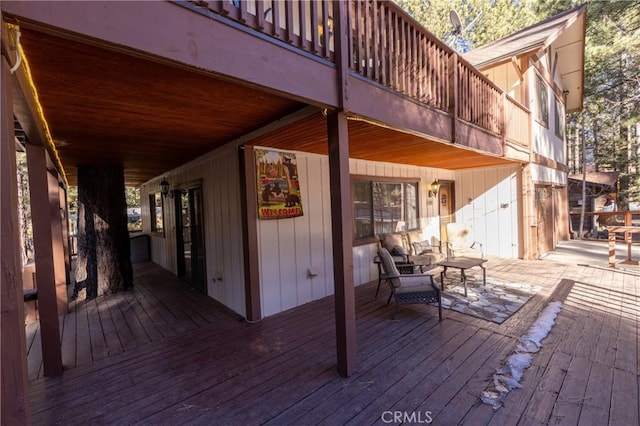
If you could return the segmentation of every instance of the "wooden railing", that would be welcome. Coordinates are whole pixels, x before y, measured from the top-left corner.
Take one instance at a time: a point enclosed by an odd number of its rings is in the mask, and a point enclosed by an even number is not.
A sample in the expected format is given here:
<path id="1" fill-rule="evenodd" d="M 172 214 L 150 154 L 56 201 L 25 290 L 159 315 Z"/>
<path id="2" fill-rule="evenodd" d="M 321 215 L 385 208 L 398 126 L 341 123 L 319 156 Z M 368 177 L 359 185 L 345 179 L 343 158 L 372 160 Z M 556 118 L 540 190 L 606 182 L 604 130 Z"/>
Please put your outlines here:
<path id="1" fill-rule="evenodd" d="M 462 120 L 482 128 L 491 132 L 500 134 L 502 131 L 502 111 L 504 104 L 501 90 L 477 70 L 465 62 L 458 60 L 457 65 L 457 89 L 458 117 Z"/>
<path id="2" fill-rule="evenodd" d="M 393 3 L 374 0 L 355 0 L 349 2 L 349 20 L 351 27 L 349 44 L 352 61 L 350 65 L 351 70 L 361 75 L 428 105 L 447 111 L 451 106 L 450 61 L 453 51 L 447 47 L 433 35 Z"/>
<path id="3" fill-rule="evenodd" d="M 201 6 L 265 34 L 288 43 L 310 53 L 333 62 L 334 58 L 333 37 L 333 3 L 324 1 L 260 0 L 219 0 L 217 1 L 192 1 L 196 6 Z"/>
<path id="4" fill-rule="evenodd" d="M 601 211 L 597 212 L 584 212 L 583 237 L 599 239 L 608 239 L 605 230 L 607 226 L 631 226 L 640 227 L 640 211 L 619 210 L 615 211 L 605 212 Z M 576 234 L 579 230 L 580 219 L 583 215 L 577 209 L 573 210 L 569 213 L 573 226 L 573 230 Z M 634 238 L 640 238 L 639 235 Z"/>
<path id="5" fill-rule="evenodd" d="M 432 107 L 452 114 L 455 118 L 525 146 L 529 145 L 529 111 L 509 96 L 395 4 L 389 1 L 373 0 L 351 0 L 346 3 L 350 31 L 347 45 L 350 71 Z M 334 62 L 333 2 L 325 1 L 262 0 L 219 0 L 215 1 L 191 1 L 195 5 L 200 6 L 324 59 Z"/>

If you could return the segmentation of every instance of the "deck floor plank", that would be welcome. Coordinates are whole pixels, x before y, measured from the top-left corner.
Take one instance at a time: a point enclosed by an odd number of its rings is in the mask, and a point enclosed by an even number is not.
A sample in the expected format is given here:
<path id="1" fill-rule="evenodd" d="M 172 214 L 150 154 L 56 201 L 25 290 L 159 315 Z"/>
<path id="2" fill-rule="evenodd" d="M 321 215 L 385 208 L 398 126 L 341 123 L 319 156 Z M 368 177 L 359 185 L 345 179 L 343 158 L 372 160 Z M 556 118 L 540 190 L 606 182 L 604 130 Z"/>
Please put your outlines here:
<path id="1" fill-rule="evenodd" d="M 549 424 L 577 424 L 579 419 L 582 406 L 585 401 L 585 395 L 589 376 L 591 372 L 591 361 L 585 358 L 579 357 L 573 357 L 567 371 L 567 373 L 557 397 L 556 402 L 551 414 Z"/>
<path id="2" fill-rule="evenodd" d="M 610 417 L 609 424 L 614 425 L 636 425 L 640 424 L 639 410 L 640 410 L 638 387 L 638 375 L 630 372 L 614 368 L 613 373 L 613 382 L 612 393 L 615 397 L 611 399 Z"/>
<path id="3" fill-rule="evenodd" d="M 557 400 L 557 396 L 565 379 L 567 370 L 571 361 L 571 356 L 561 351 L 555 351 L 551 358 L 548 366 L 538 385 L 538 390 L 532 396 L 528 403 L 518 424 L 527 424 L 531 423 L 536 424 L 548 424 L 552 411 Z"/>
<path id="4" fill-rule="evenodd" d="M 82 304 L 75 310 L 76 328 L 76 337 L 75 341 L 76 351 L 76 365 L 82 365 L 91 363 L 93 361 L 92 352 L 90 327 L 100 327 L 100 323 L 89 320 L 87 308 L 86 304 Z M 85 342 L 85 341 L 90 343 L 89 345 L 79 344 L 79 342 Z"/>
<path id="5" fill-rule="evenodd" d="M 97 303 L 98 302 L 94 299 L 89 301 L 85 304 L 89 326 L 92 360 L 94 361 L 108 357 L 108 347 L 105 339 L 104 328 L 104 323 L 101 321 L 92 321 L 93 318 L 99 318 Z"/>
<path id="6" fill-rule="evenodd" d="M 362 365 L 357 374 L 346 380 L 350 383 L 355 380 L 374 365 L 378 365 L 384 356 L 380 355 L 378 341 L 382 334 L 376 331 L 381 328 L 394 328 L 397 333 L 396 340 L 390 339 L 386 341 L 387 345 L 393 347 L 399 339 L 416 327 L 416 323 L 411 323 L 396 321 L 380 321 L 378 316 L 380 308 L 372 301 L 371 308 L 366 315 L 362 310 L 358 316 L 360 320 L 359 327 L 361 331 L 359 335 L 362 342 L 359 359 L 361 360 Z M 283 403 L 293 397 L 296 401 L 298 397 L 290 392 L 292 386 L 277 386 L 283 380 L 297 379 L 295 372 L 288 371 L 270 383 L 262 381 L 257 387 L 253 387 L 234 397 L 221 404 L 220 407 L 225 407 L 232 412 L 228 407 L 236 407 L 244 404 L 244 398 L 249 397 L 254 393 Z M 256 417 L 263 416 L 268 418 L 273 405 L 265 404 L 259 409 L 255 409 L 248 413 L 243 413 L 242 423 L 256 421 Z M 334 361 L 334 356 L 330 355 L 317 362 L 322 366 L 331 365 Z M 424 317 L 425 325 L 419 324 L 418 327 L 428 329 L 434 325 L 434 320 Z M 240 419 L 230 418 L 224 420 L 235 423 Z M 335 371 L 329 377 L 335 380 Z M 297 359 L 306 359 L 309 357 L 304 355 Z M 311 368 L 312 375 L 317 373 Z M 334 346 L 335 342 L 331 342 L 330 347 Z M 326 374 L 324 369 L 319 374 Z M 306 371 L 302 374 L 307 376 Z"/>
<path id="7" fill-rule="evenodd" d="M 608 366 L 593 362 L 591 366 L 587 387 L 585 392 L 584 401 L 578 423 L 582 425 L 591 425 L 596 426 L 609 424 L 609 414 L 610 410 L 613 375 L 613 368 Z"/>
<path id="8" fill-rule="evenodd" d="M 108 354 L 112 355 L 123 351 L 123 347 L 117 332 L 110 312 L 109 307 L 104 298 L 96 298 L 95 302 L 96 306 L 97 320 L 99 320 L 102 326 L 103 335 Z"/>
<path id="9" fill-rule="evenodd" d="M 65 371 L 60 378 L 42 378 L 38 326 L 27 326 L 33 424 L 311 424 L 384 424 L 381 413 L 396 410 L 433 415 L 433 424 L 542 424 L 561 422 L 588 424 L 638 424 L 638 296 L 640 277 L 623 271 L 558 264 L 550 262 L 490 259 L 488 273 L 500 279 L 541 284 L 543 289 L 502 325 L 444 309 L 445 321 L 437 322 L 437 309 L 431 306 L 403 306 L 394 322 L 390 320 L 394 304 L 385 305 L 387 294 L 374 298 L 377 281 L 356 288 L 356 320 L 359 368 L 349 379 L 336 374 L 334 297 L 324 298 L 250 324 L 200 293 L 191 290 L 175 276 L 151 263 L 135 265 L 135 290 L 88 301 L 73 301 L 70 313 L 61 318 Z M 565 302 L 551 332 L 522 379 L 522 388 L 511 391 L 500 410 L 481 403 L 478 397 L 491 381 L 491 376 L 512 351 L 519 336 L 525 332 L 551 299 Z"/>

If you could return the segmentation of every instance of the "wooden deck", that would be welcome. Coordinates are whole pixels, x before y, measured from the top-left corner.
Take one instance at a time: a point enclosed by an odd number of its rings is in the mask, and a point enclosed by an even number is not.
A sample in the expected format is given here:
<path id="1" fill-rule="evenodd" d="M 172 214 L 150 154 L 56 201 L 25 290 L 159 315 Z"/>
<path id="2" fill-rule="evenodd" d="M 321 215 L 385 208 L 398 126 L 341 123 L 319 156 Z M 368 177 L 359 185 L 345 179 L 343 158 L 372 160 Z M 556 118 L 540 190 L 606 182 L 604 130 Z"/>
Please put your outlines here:
<path id="1" fill-rule="evenodd" d="M 403 306 L 395 321 L 390 320 L 394 306 L 385 306 L 386 294 L 374 300 L 375 282 L 356 288 L 358 355 L 358 370 L 351 378 L 340 378 L 336 373 L 333 297 L 323 299 L 249 325 L 204 296 L 191 292 L 175 277 L 151 263 L 135 266 L 135 291 L 78 303 L 62 323 L 64 375 L 56 378 L 40 378 L 37 326 L 29 328 L 32 411 L 34 424 L 323 424 L 385 424 L 394 413 L 435 424 L 546 424 L 625 425 L 638 424 L 639 353 L 638 349 L 639 275 L 618 270 L 566 265 L 548 261 L 533 262 L 493 259 L 486 264 L 489 277 L 535 283 L 545 287 L 518 312 L 500 325 L 445 309 L 445 320 L 439 324 L 435 307 Z M 556 324 L 522 380 L 522 388 L 511 392 L 498 411 L 478 400 L 498 366 L 513 350 L 518 339 L 551 299 L 565 302 Z"/>

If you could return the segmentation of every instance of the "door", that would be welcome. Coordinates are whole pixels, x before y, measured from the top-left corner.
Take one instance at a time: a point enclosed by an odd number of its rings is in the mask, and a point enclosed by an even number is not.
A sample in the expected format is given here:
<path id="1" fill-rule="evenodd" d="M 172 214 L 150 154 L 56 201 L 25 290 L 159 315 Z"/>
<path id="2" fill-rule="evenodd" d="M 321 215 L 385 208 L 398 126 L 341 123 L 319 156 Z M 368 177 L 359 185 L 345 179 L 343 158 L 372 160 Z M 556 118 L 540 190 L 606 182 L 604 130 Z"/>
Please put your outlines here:
<path id="1" fill-rule="evenodd" d="M 178 275 L 199 291 L 206 294 L 206 281 L 203 212 L 202 191 L 200 186 L 176 191 L 176 219 L 177 257 Z"/>
<path id="2" fill-rule="evenodd" d="M 553 195 L 551 185 L 535 185 L 537 220 L 538 228 L 537 241 L 538 255 L 541 255 L 554 249 L 554 224 L 553 201 Z"/>
<path id="3" fill-rule="evenodd" d="M 441 232 L 440 233 L 442 242 L 446 243 L 447 239 L 446 232 L 446 224 L 448 223 L 455 222 L 454 183 L 449 181 L 440 181 L 440 187 L 437 195 L 438 203 L 438 208 L 440 219 Z"/>

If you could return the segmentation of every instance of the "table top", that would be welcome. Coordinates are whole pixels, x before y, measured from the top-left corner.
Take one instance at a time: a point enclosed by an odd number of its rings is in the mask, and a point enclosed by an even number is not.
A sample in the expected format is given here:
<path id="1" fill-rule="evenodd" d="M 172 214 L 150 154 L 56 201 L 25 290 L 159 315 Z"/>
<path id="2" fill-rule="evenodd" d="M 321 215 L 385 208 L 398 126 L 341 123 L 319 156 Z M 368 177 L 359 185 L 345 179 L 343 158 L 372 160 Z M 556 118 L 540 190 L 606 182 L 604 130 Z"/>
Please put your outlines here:
<path id="1" fill-rule="evenodd" d="M 444 260 L 436 264 L 442 266 L 458 268 L 465 269 L 470 268 L 475 266 L 479 266 L 488 261 L 486 259 L 480 258 L 462 257 L 458 257 L 450 260 Z"/>
<path id="2" fill-rule="evenodd" d="M 620 232 L 639 233 L 640 231 L 640 227 L 628 226 L 623 226 L 620 225 L 616 226 L 607 226 L 606 229 L 610 232 Z"/>

